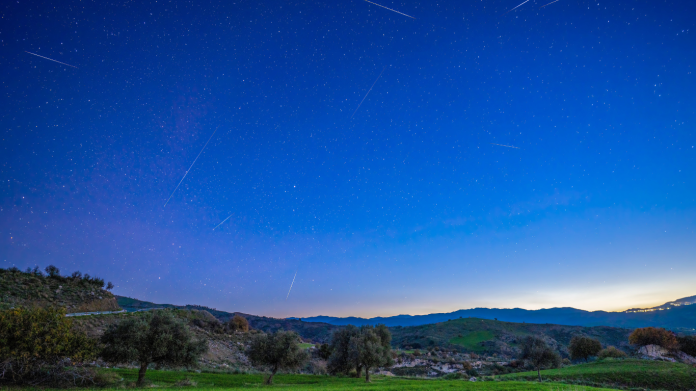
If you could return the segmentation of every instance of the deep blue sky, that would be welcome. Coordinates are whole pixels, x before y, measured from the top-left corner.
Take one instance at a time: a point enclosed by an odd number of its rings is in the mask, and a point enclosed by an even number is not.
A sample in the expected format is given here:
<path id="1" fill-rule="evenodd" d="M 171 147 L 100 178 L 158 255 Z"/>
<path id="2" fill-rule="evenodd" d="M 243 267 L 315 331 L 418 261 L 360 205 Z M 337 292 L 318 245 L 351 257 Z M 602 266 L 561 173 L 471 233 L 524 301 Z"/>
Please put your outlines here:
<path id="1" fill-rule="evenodd" d="M 533 0 L 506 14 L 521 1 L 383 1 L 379 3 L 414 17 L 410 18 L 363 1 L 147 1 L 129 2 L 75 1 L 33 2 L 3 1 L 0 29 L 1 127 L 0 168 L 0 267 L 56 264 L 64 273 L 80 270 L 115 282 L 115 293 L 157 302 L 203 304 L 221 309 L 273 316 L 421 314 L 481 306 L 537 308 L 559 306 L 612 310 L 651 305 L 695 294 L 696 262 L 696 4 L 691 1 L 611 1 L 561 0 L 548 6 Z M 216 133 L 165 208 L 165 202 L 216 128 Z M 26 53 L 31 52 L 77 67 L 66 66 Z"/>

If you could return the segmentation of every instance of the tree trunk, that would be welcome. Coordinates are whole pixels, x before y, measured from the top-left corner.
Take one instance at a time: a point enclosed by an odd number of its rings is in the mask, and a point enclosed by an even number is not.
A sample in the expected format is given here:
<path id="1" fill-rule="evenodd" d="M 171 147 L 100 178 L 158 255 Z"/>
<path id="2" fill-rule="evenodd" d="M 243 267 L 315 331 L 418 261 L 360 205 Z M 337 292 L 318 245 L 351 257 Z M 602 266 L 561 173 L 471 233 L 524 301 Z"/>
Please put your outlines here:
<path id="1" fill-rule="evenodd" d="M 370 381 L 370 374 L 369 369 L 371 368 L 367 367 L 365 368 L 366 378 L 366 382 L 369 383 Z"/>
<path id="2" fill-rule="evenodd" d="M 266 382 L 267 385 L 271 385 L 272 383 L 273 378 L 276 373 L 279 367 L 275 366 L 272 371 L 267 381 Z"/>
<path id="3" fill-rule="evenodd" d="M 147 370 L 148 364 L 147 362 L 142 362 L 138 374 L 138 379 L 136 385 L 140 387 L 141 385 L 142 387 L 143 383 L 145 376 Z"/>
<path id="4" fill-rule="evenodd" d="M 538 381 L 541 382 L 542 382 L 542 379 L 540 373 L 540 367 L 537 368 L 538 376 Z"/>
<path id="5" fill-rule="evenodd" d="M 363 377 L 362 376 L 362 366 L 357 366 L 356 369 L 357 374 L 357 378 Z"/>

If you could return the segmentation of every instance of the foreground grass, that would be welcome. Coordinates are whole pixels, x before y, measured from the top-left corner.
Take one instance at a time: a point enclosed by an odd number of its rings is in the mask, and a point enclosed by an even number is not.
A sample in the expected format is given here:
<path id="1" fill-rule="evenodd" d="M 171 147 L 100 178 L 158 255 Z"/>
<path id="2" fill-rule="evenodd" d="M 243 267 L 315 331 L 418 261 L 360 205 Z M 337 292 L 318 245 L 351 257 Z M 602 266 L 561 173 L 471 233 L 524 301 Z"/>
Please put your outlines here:
<path id="1" fill-rule="evenodd" d="M 679 391 L 696 389 L 696 369 L 685 364 L 634 359 L 614 360 L 608 359 L 557 369 L 540 371 L 543 379 L 573 384 L 579 384 L 628 388 L 635 388 L 667 390 L 674 390 Z M 525 372 L 500 376 L 504 380 L 524 380 L 533 381 L 537 379 L 537 372 Z"/>
<path id="2" fill-rule="evenodd" d="M 443 380 L 411 379 L 375 376 L 371 383 L 365 383 L 364 379 L 346 378 L 310 375 L 277 375 L 274 379 L 274 385 L 268 386 L 263 385 L 264 375 L 195 373 L 149 370 L 146 376 L 152 387 L 199 390 L 264 388 L 276 388 L 289 391 L 320 390 L 331 390 L 335 391 L 348 390 L 377 390 L 382 391 L 413 390 L 436 391 L 440 390 L 507 391 L 600 391 L 604 389 L 571 386 L 560 384 L 545 383 L 541 384 L 529 382 L 473 382 L 458 380 L 447 381 Z M 135 370 L 127 370 L 117 369 L 108 371 L 114 372 L 124 380 L 108 388 L 119 389 L 136 380 L 137 374 Z M 189 379 L 195 386 L 179 386 L 184 379 Z"/>

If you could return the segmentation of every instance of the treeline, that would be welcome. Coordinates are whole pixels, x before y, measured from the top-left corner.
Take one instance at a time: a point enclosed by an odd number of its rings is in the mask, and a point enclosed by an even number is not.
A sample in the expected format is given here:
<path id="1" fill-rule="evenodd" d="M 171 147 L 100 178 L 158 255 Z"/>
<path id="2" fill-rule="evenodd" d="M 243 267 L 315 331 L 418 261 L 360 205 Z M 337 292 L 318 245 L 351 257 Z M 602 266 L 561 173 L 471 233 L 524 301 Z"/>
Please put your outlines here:
<path id="1" fill-rule="evenodd" d="M 44 269 L 45 273 L 44 274 L 37 265 L 33 268 L 29 267 L 24 271 L 14 266 L 7 269 L 0 268 L 0 273 L 21 274 L 29 277 L 42 278 L 50 278 L 65 283 L 80 284 L 84 286 L 89 286 L 101 289 L 111 290 L 115 287 L 111 282 L 105 283 L 104 279 L 95 276 L 91 276 L 85 272 L 84 276 L 80 271 L 76 271 L 67 277 L 60 274 L 60 269 L 53 265 L 49 265 Z"/>

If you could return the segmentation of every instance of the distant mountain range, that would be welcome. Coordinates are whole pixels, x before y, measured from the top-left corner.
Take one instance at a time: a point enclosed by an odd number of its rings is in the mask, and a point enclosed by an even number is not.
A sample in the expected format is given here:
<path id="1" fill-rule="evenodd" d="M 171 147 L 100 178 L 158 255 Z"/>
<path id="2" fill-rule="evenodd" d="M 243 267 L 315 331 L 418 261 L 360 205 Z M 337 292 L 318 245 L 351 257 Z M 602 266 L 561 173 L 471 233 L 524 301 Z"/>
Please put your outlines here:
<path id="1" fill-rule="evenodd" d="M 389 327 L 400 326 L 414 326 L 437 323 L 460 318 L 477 318 L 522 323 L 553 324 L 579 326 L 604 326 L 628 328 L 646 327 L 650 326 L 663 327 L 677 331 L 692 333 L 696 332 L 696 305 L 689 305 L 696 302 L 696 295 L 670 302 L 660 306 L 646 309 L 632 309 L 624 312 L 586 311 L 573 308 L 555 308 L 535 310 L 516 309 L 498 309 L 480 308 L 461 310 L 449 313 L 439 313 L 424 315 L 401 315 L 389 317 L 362 318 L 354 317 L 343 318 L 327 316 L 321 316 L 301 318 L 305 322 L 321 322 L 336 325 L 354 325 L 375 324 L 382 323 Z"/>

